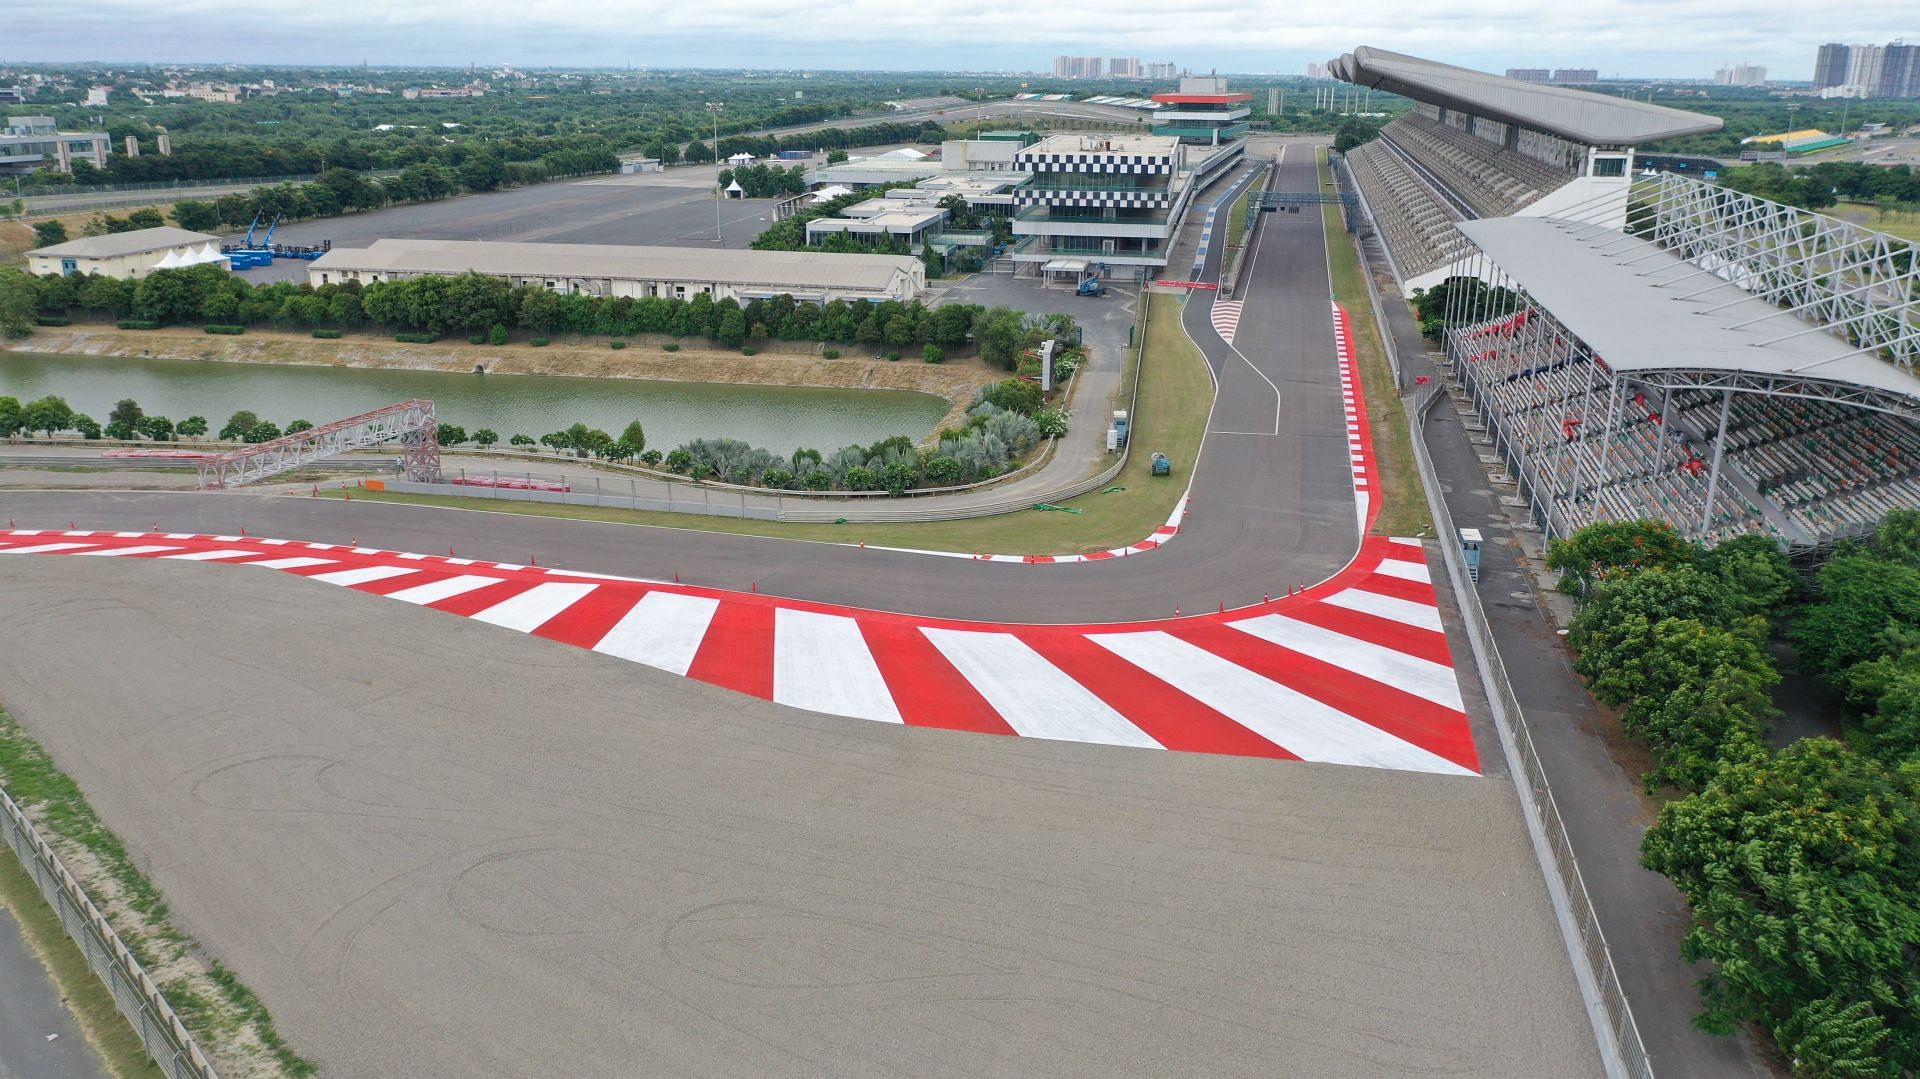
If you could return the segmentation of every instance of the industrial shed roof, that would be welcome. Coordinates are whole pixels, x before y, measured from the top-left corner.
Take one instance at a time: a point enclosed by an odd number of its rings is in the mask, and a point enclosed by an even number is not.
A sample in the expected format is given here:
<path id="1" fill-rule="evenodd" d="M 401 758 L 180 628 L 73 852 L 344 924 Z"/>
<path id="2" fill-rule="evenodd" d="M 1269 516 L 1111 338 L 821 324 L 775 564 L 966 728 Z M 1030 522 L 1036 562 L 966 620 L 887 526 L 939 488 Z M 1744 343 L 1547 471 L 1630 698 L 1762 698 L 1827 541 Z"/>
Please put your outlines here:
<path id="1" fill-rule="evenodd" d="M 28 252 L 34 256 L 57 257 L 113 258 L 219 241 L 217 236 L 166 226 L 75 239 Z"/>
<path id="2" fill-rule="evenodd" d="M 904 256 L 741 250 L 717 250 L 675 247 L 410 239 L 382 239 L 365 249 L 334 249 L 312 264 L 314 269 L 407 274 L 459 274 L 470 270 L 493 275 L 709 282 L 732 285 L 854 289 L 878 292 L 887 290 L 901 273 L 911 276 L 919 260 Z"/>
<path id="3" fill-rule="evenodd" d="M 1362 45 L 1328 64 L 1330 73 L 1345 81 L 1387 91 L 1418 101 L 1547 132 L 1591 146 L 1631 146 L 1684 135 L 1719 131 L 1724 124 L 1719 118 L 1587 91 L 1525 82 Z"/>

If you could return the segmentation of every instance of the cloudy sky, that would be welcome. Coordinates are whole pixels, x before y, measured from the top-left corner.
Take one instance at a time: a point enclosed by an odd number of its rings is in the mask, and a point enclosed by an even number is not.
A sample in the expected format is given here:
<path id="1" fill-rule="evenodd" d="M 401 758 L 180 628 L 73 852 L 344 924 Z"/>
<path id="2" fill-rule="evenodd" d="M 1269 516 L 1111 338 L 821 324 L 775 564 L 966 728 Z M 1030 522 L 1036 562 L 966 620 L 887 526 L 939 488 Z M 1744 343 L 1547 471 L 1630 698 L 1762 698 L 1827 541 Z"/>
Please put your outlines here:
<path id="1" fill-rule="evenodd" d="M 983 70 L 1044 70 L 1056 54 L 1134 56 L 1223 71 L 1299 73 L 1305 65 L 1365 43 L 1495 71 L 1511 66 L 1591 66 L 1605 74 L 1705 76 L 1729 60 L 1766 64 L 1774 78 L 1808 79 L 1816 46 L 1822 41 L 1879 42 L 1920 30 L 1914 0 L 1851 0 L 1833 5 L 1791 0 L 1582 0 L 1559 4 L 1530 0 L 1373 0 L 1357 5 L 1271 0 L 1212 5 L 1146 0 L 840 0 L 812 4 L 775 0 L 337 0 L 322 3 L 276 4 L 245 0 L 12 0 L 0 40 L 0 62 L 77 60 L 415 64 L 618 65 Z"/>

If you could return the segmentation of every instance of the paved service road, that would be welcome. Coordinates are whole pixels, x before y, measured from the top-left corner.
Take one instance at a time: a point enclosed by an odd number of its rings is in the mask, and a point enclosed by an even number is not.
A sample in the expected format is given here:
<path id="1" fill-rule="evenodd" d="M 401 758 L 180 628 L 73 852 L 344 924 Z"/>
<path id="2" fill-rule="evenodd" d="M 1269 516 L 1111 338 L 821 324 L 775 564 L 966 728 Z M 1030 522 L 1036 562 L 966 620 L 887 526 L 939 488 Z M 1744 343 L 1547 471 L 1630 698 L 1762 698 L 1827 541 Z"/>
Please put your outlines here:
<path id="1" fill-rule="evenodd" d="M 27 946 L 10 911 L 0 905 L 0 1079 L 92 1079 L 106 1075 L 101 1061 L 85 1040 L 42 964 Z M 12 852 L 0 846 L 0 858 L 13 859 Z"/>

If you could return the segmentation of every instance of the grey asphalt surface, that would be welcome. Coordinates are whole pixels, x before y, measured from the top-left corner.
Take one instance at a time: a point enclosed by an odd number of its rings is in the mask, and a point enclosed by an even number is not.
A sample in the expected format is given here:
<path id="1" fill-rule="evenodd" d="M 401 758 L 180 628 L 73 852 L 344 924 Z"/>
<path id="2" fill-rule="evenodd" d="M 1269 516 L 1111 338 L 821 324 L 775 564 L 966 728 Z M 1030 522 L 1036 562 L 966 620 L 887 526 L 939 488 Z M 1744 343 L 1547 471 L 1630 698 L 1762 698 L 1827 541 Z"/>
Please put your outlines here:
<path id="1" fill-rule="evenodd" d="M 292 1044 L 337 1076 L 927 1075 L 1596 1076 L 1598 1061 L 1508 783 L 919 730 L 803 713 L 592 653 L 390 603 L 277 575 L 183 563 L 26 557 L 0 571 L 0 679 L 13 712 L 80 784 L 167 896 L 177 922 L 263 995 Z"/>
<path id="2" fill-rule="evenodd" d="M 10 911 L 0 905 L 0 1079 L 99 1079 L 106 1075 L 103 1064 L 86 1041 L 44 967 L 28 947 Z M 13 859 L 12 852 L 0 846 L 0 858 Z"/>
<path id="3" fill-rule="evenodd" d="M 1262 227 L 1241 294 L 1248 299 L 1235 353 L 1226 353 L 1204 318 L 1187 323 L 1219 374 L 1222 389 L 1211 432 L 1273 431 L 1274 386 L 1281 386 L 1280 436 L 1210 433 L 1194 475 L 1195 494 L 1176 543 L 1140 557 L 1061 566 L 977 562 L 823 544 L 532 517 L 474 517 L 468 512 L 421 506 L 279 497 L 147 492 L 19 492 L 0 495 L 0 511 L 23 527 L 150 528 L 172 531 L 236 532 L 434 552 L 455 544 L 461 556 L 562 566 L 739 589 L 753 582 L 770 594 L 947 617 L 1036 622 L 1128 620 L 1255 603 L 1296 583 L 1322 580 L 1346 563 L 1357 545 L 1330 315 L 1322 226 L 1316 216 L 1274 215 Z M 1315 185 L 1311 157 L 1294 151 L 1276 176 L 1277 185 Z M 1205 273 L 1217 276 L 1219 242 Z M 859 543 L 856 526 L 848 526 L 847 544 Z"/>
<path id="4" fill-rule="evenodd" d="M 1684 899 L 1665 877 L 1639 866 L 1639 845 L 1653 818 L 1644 810 L 1637 780 L 1610 754 L 1604 720 L 1571 665 L 1569 653 L 1522 558 L 1516 533 L 1477 457 L 1484 449 L 1472 443 L 1450 398 L 1436 402 L 1426 424 L 1426 437 L 1451 515 L 1459 528 L 1479 528 L 1484 536 L 1479 594 L 1567 826 L 1568 833 L 1638 1027 L 1658 1075 L 1772 1077 L 1776 1072 L 1749 1036 L 1714 1037 L 1691 1026 L 1701 1008 L 1695 983 L 1706 971 L 1681 962 L 1678 949 L 1690 915 Z M 1408 306 L 1390 301 L 1382 305 L 1408 378 L 1425 373 L 1439 379 Z"/>

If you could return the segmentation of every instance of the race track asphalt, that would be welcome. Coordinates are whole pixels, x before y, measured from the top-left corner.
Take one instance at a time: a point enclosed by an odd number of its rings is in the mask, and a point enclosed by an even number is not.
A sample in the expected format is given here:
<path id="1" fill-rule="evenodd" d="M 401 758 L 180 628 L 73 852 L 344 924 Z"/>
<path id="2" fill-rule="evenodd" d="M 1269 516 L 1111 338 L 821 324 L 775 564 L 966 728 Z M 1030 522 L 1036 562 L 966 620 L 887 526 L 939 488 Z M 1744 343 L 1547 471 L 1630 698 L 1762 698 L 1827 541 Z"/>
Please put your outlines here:
<path id="1" fill-rule="evenodd" d="M 1242 295 L 1245 311 L 1235 349 L 1228 350 L 1199 313 L 1186 321 L 1220 380 L 1218 403 L 1194 478 L 1194 495 L 1177 541 L 1144 556 L 1060 567 L 978 562 L 844 546 L 532 517 L 488 516 L 432 507 L 249 495 L 146 492 L 10 492 L 0 497 L 0 511 L 23 528 L 61 526 L 264 535 L 434 553 L 453 546 L 461 556 L 569 567 L 741 589 L 854 606 L 957 618 L 1025 622 L 1122 620 L 1245 605 L 1327 577 L 1351 559 L 1358 542 L 1329 302 L 1323 225 L 1317 215 L 1272 215 L 1261 227 Z M 1284 187 L 1317 184 L 1309 148 L 1301 145 L 1281 165 L 1275 181 Z M 1214 242 L 1204 277 L 1217 278 L 1223 242 Z M 1273 435 L 1275 387 L 1279 387 L 1279 435 Z M 858 544 L 857 526 L 848 526 L 847 545 Z"/>
<path id="2" fill-rule="evenodd" d="M 577 649 L 282 576 L 200 564 L 22 557 L 0 573 L 0 676 L 11 710 L 79 783 L 168 898 L 176 922 L 264 997 L 288 1038 L 332 1076 L 920 1075 L 1598 1075 L 1596 1052 L 1507 782 L 914 730 L 800 712 Z"/>

